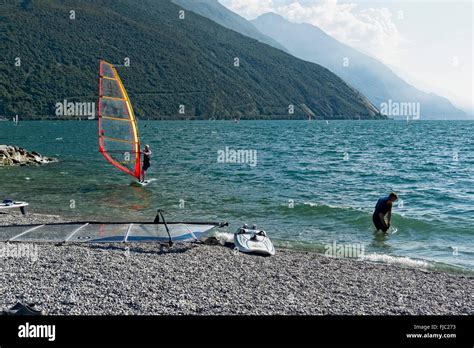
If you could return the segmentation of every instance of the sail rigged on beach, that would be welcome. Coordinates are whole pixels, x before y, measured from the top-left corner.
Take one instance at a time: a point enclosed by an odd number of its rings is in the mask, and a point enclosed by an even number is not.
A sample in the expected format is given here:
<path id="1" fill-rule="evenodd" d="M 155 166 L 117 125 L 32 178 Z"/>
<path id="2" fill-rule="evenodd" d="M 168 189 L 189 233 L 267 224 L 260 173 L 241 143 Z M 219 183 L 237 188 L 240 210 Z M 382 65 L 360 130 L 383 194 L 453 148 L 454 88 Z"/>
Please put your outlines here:
<path id="1" fill-rule="evenodd" d="M 130 100 L 119 76 L 114 66 L 108 62 L 101 60 L 100 65 L 99 88 L 98 117 L 99 121 L 99 141 L 100 151 L 109 162 L 122 171 L 140 180 L 141 162 L 139 136 L 136 120 Z"/>
<path id="2" fill-rule="evenodd" d="M 137 242 L 141 243 L 148 242 L 192 242 L 198 240 L 204 239 L 214 230 L 228 225 L 227 223 L 209 222 L 163 222 L 156 223 L 137 222 L 76 222 L 72 223 L 63 223 L 39 225 L 30 225 L 0 226 L 0 242 L 49 242 L 94 243 L 127 242 Z"/>

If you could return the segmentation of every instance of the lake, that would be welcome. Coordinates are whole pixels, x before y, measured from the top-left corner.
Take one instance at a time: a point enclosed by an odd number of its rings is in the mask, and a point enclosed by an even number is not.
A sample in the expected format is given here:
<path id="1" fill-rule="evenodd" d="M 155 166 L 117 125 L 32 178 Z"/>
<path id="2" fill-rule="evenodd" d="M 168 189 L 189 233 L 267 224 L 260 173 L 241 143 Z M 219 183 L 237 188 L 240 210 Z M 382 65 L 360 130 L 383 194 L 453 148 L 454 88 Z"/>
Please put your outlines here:
<path id="1" fill-rule="evenodd" d="M 244 121 L 238 123 L 227 121 L 139 121 L 142 145 L 149 144 L 153 152 L 152 166 L 148 174 L 154 181 L 146 187 L 131 187 L 132 179 L 108 164 L 98 150 L 96 122 L 31 121 L 15 125 L 11 122 L 0 122 L 0 144 L 17 145 L 44 155 L 58 158 L 60 162 L 38 167 L 0 168 L 0 197 L 29 201 L 31 211 L 100 220 L 153 220 L 157 208 L 165 210 L 169 220 L 230 221 L 230 232 L 245 223 L 265 229 L 277 245 L 324 252 L 330 244 L 363 246 L 366 257 L 371 260 L 418 265 L 428 264 L 440 268 L 459 268 L 474 270 L 474 121 L 420 121 L 408 123 L 401 121 Z M 374 232 L 371 216 L 377 199 L 395 190 L 401 199 L 394 205 L 391 233 L 386 236 Z"/>

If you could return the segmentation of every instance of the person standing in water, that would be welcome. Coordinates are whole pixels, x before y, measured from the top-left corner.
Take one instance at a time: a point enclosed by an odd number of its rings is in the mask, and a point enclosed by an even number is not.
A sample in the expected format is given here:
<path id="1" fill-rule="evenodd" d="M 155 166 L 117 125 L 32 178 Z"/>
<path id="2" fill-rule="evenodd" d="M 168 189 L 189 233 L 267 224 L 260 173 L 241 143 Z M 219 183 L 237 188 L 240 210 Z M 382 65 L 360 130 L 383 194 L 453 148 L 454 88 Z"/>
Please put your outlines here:
<path id="1" fill-rule="evenodd" d="M 145 145 L 145 147 L 142 153 L 143 153 L 143 158 L 142 167 L 141 178 L 140 182 L 145 182 L 146 176 L 146 172 L 150 166 L 150 162 L 152 153 L 149 145 Z"/>
<path id="2" fill-rule="evenodd" d="M 393 204 L 398 198 L 397 194 L 393 192 L 389 196 L 380 198 L 377 202 L 373 216 L 373 222 L 377 230 L 377 231 L 382 230 L 386 234 L 390 226 L 391 216 L 391 212 Z M 387 216 L 387 220 L 385 220 L 385 216 Z"/>

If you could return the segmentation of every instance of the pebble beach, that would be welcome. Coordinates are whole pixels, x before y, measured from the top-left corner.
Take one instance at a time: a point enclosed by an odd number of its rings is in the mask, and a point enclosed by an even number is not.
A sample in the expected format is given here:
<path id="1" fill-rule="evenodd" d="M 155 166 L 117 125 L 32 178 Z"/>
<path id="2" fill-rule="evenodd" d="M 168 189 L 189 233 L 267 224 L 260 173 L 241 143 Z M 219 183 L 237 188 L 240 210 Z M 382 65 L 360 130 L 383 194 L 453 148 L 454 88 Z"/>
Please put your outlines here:
<path id="1" fill-rule="evenodd" d="M 264 257 L 237 253 L 231 245 L 222 243 L 212 245 L 204 243 L 177 244 L 170 248 L 154 244 L 34 244 L 35 258 L 3 256 L 0 265 L 0 304 L 3 309 L 10 308 L 18 302 L 35 303 L 35 308 L 49 315 L 410 315 L 474 315 L 474 277 L 385 264 L 326 257 L 315 253 L 278 249 L 274 257 Z M 26 218 L 14 212 L 0 215 L 0 225 L 47 223 L 64 221 L 61 217 L 30 214 Z M 1 243 L 0 248 L 12 248 L 15 243 Z"/>

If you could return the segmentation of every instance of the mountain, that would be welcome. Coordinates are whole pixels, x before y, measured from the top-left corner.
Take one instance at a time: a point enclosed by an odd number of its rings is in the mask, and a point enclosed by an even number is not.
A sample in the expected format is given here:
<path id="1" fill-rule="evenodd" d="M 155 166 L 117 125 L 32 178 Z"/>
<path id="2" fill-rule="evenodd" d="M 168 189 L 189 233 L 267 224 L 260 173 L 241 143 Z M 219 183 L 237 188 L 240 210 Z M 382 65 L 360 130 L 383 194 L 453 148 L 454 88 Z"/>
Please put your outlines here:
<path id="1" fill-rule="evenodd" d="M 218 0 L 173 0 L 174 3 L 186 9 L 208 18 L 221 25 L 244 35 L 289 53 L 280 43 L 263 34 L 250 22 L 244 18 L 226 8 L 226 7 L 220 4 Z"/>
<path id="2" fill-rule="evenodd" d="M 463 111 L 456 108 L 445 98 L 432 93 L 426 93 L 419 90 L 407 83 L 379 61 L 352 48 L 339 42 L 317 27 L 306 23 L 299 24 L 290 22 L 275 13 L 267 13 L 251 21 L 260 31 L 276 40 L 286 47 L 290 53 L 299 58 L 322 65 L 335 73 L 366 96 L 379 109 L 383 103 L 389 103 L 389 100 L 399 103 L 420 102 L 421 117 L 426 119 L 431 118 L 462 118 L 466 116 Z M 347 58 L 348 66 L 343 64 Z"/>
<path id="3" fill-rule="evenodd" d="M 56 102 L 97 102 L 98 59 L 103 58 L 115 64 L 125 64 L 129 58 L 130 66 L 117 67 L 138 116 L 142 118 L 181 118 L 196 119 L 241 117 L 246 118 L 303 118 L 307 115 L 299 105 L 305 104 L 320 118 L 384 118 L 366 98 L 328 70 L 318 65 L 300 60 L 284 52 L 225 28 L 210 20 L 188 11 L 184 20 L 180 18 L 180 7 L 169 1 L 143 0 L 26 0 L 3 3 L 1 17 L 3 35 L 0 62 L 0 115 L 39 118 L 54 116 Z M 290 104 L 296 106 L 294 115 L 288 113 Z"/>

